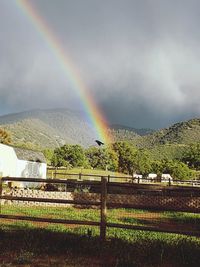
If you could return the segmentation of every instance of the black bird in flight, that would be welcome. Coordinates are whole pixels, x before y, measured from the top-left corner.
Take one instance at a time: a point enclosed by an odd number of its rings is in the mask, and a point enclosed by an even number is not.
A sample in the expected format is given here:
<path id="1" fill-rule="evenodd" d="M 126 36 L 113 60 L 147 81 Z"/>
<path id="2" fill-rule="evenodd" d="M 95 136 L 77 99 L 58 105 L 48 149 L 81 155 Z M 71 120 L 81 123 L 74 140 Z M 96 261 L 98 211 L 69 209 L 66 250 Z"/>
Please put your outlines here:
<path id="1" fill-rule="evenodd" d="M 95 141 L 99 146 L 104 145 L 104 143 L 98 140 L 95 140 Z"/>

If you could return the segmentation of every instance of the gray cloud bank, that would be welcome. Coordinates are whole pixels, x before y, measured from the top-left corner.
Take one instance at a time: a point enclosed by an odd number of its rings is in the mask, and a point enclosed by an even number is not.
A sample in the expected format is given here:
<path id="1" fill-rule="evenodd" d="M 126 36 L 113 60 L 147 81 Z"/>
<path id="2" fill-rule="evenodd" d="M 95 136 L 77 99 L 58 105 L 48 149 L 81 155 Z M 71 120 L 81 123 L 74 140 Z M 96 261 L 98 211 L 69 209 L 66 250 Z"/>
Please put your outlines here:
<path id="1" fill-rule="evenodd" d="M 200 116 L 200 92 L 199 88 L 200 80 L 199 70 L 200 62 L 200 30 L 200 1 L 190 0 L 108 0 L 104 1 L 92 0 L 61 0 L 57 1 L 49 0 L 36 0 L 31 1 L 60 41 L 80 74 L 83 80 L 111 123 L 118 123 L 136 127 L 144 127 L 157 128 L 166 126 L 176 121 Z M 82 108 L 80 99 L 50 47 L 31 22 L 17 6 L 14 1 L 0 0 L 0 114 L 36 108 L 68 107 L 80 110 Z"/>

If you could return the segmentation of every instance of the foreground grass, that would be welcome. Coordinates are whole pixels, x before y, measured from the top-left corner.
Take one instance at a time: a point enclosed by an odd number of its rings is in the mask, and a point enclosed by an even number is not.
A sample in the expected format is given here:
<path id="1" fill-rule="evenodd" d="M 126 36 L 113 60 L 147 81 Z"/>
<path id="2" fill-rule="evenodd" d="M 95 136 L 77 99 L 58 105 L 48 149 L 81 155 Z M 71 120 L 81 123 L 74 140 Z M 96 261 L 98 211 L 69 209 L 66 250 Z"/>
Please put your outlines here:
<path id="1" fill-rule="evenodd" d="M 200 266 L 200 238 L 192 237 L 174 234 L 168 234 L 145 231 L 124 230 L 113 228 L 107 228 L 107 241 L 102 244 L 99 238 L 99 227 L 87 227 L 83 226 L 42 223 L 8 220 L 0 220 L 0 247 L 1 255 L 10 255 L 12 252 L 14 256 L 13 264 L 29 261 L 34 263 L 32 266 L 37 266 L 34 260 L 48 256 L 60 259 L 60 263 L 49 265 L 47 266 L 113 266 L 117 267 L 136 266 L 153 266 Z M 41 217 L 47 217 L 67 219 L 100 221 L 99 209 L 79 209 L 71 207 L 66 208 L 40 207 L 34 207 L 12 206 L 2 206 L 2 214 L 13 214 Z M 180 212 L 158 212 L 153 214 L 144 210 L 124 209 L 113 209 L 108 211 L 108 221 L 112 222 L 141 225 L 147 223 L 143 218 L 153 215 L 159 216 L 159 220 L 167 219 L 179 223 L 193 223 L 200 224 L 200 215 Z"/>
<path id="2" fill-rule="evenodd" d="M 98 208 L 94 209 L 90 208 L 68 207 L 61 206 L 59 207 L 54 207 L 50 206 L 44 207 L 40 206 L 33 206 L 29 207 L 21 205 L 2 205 L 1 208 L 1 213 L 4 214 L 17 215 L 21 215 L 37 217 L 41 217 L 61 219 L 78 220 L 83 220 L 100 221 L 100 211 Z M 191 213 L 185 212 L 163 211 L 153 211 L 137 209 L 125 209 L 122 208 L 118 209 L 107 209 L 107 221 L 109 222 L 118 223 L 127 221 L 128 224 L 130 224 L 134 221 L 139 224 L 142 218 L 152 220 L 156 217 L 160 222 L 166 220 L 176 223 L 185 224 L 183 223 L 188 223 L 196 225 L 199 224 L 200 226 L 200 214 Z M 132 222 L 128 223 L 128 218 L 133 218 Z M 139 218 L 138 218 L 137 214 L 140 214 Z"/>
<path id="3" fill-rule="evenodd" d="M 2 255 L 10 252 L 9 251 L 15 252 L 15 261 L 24 261 L 28 260 L 32 257 L 38 258 L 42 255 L 54 255 L 58 258 L 64 255 L 72 255 L 72 258 L 76 258 L 78 262 L 76 262 L 72 265 L 61 265 L 64 266 L 86 266 L 83 259 L 82 265 L 79 265 L 80 259 L 89 258 L 98 259 L 99 264 L 95 266 L 116 266 L 120 267 L 133 266 L 183 266 L 200 266 L 200 243 L 199 239 L 195 238 L 178 235 L 155 233 L 151 232 L 108 229 L 108 237 L 106 242 L 102 244 L 98 238 L 99 232 L 97 227 L 92 228 L 80 227 L 72 229 L 62 225 L 50 225 L 44 229 L 31 223 L 23 222 L 19 222 L 14 225 L 0 225 L 0 247 Z M 94 266 L 92 264 L 88 266 Z"/>

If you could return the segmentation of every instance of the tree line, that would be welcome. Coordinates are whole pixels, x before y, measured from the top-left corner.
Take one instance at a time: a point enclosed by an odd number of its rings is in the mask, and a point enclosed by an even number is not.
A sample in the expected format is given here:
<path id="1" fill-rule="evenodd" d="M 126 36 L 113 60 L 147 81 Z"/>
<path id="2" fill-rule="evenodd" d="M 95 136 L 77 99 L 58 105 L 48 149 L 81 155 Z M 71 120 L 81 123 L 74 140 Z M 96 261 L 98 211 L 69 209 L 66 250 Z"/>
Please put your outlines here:
<path id="1" fill-rule="evenodd" d="M 124 141 L 120 141 L 104 147 L 90 147 L 85 149 L 79 145 L 71 145 L 67 144 L 54 150 L 46 149 L 44 152 L 49 164 L 56 167 L 61 167 L 63 166 L 69 168 L 79 167 L 88 168 L 101 169 L 119 172 L 126 174 L 132 175 L 135 173 L 142 174 L 144 178 L 150 173 L 155 173 L 160 176 L 163 173 L 168 173 L 175 179 L 186 180 L 196 178 L 197 173 L 196 171 L 200 170 L 200 143 L 193 144 L 185 148 L 185 150 L 182 155 L 181 159 L 166 159 L 157 160 L 153 159 L 147 149 L 140 149 L 128 142 Z"/>
<path id="2" fill-rule="evenodd" d="M 57 167 L 63 166 L 69 168 L 79 167 L 88 168 L 101 169 L 120 172 L 126 174 L 132 175 L 135 173 L 141 174 L 145 177 L 150 173 L 155 173 L 159 176 L 163 173 L 168 173 L 175 179 L 185 180 L 195 178 L 198 176 L 198 171 L 200 171 L 200 143 L 195 143 L 185 147 L 181 156 L 177 159 L 172 159 L 164 158 L 159 160 L 152 157 L 151 153 L 146 149 L 139 149 L 134 145 L 126 141 L 119 141 L 104 147 L 90 147 L 86 149 L 79 145 L 72 145 L 66 144 L 61 147 L 54 149 L 46 149 L 43 151 L 49 165 Z M 11 135 L 5 129 L 0 129 L 0 143 L 7 144 L 12 144 Z"/>

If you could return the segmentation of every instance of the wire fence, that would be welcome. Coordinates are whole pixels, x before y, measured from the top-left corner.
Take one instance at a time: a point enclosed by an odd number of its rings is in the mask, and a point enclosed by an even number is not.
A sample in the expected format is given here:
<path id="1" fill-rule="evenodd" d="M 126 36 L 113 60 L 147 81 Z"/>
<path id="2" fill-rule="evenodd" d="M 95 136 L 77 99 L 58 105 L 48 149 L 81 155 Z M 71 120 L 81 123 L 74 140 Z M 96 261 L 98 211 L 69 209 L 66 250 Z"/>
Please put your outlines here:
<path id="1" fill-rule="evenodd" d="M 81 226 L 95 226 L 99 228 L 101 240 L 105 240 L 106 236 L 107 228 L 117 228 L 161 232 L 174 233 L 199 236 L 200 232 L 200 189 L 196 187 L 165 186 L 135 183 L 115 182 L 109 181 L 110 177 L 99 177 L 96 181 L 76 179 L 78 180 L 56 179 L 45 179 L 27 178 L 5 177 L 0 180 L 0 223 L 11 220 L 12 222 L 25 221 L 30 221 L 34 223 L 54 223 L 63 224 L 73 228 Z"/>

